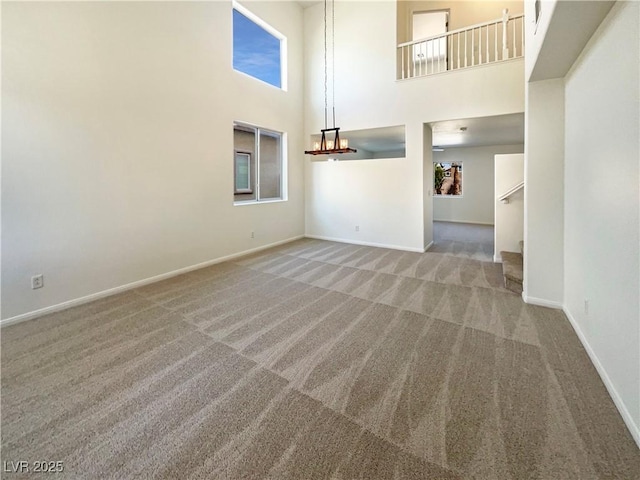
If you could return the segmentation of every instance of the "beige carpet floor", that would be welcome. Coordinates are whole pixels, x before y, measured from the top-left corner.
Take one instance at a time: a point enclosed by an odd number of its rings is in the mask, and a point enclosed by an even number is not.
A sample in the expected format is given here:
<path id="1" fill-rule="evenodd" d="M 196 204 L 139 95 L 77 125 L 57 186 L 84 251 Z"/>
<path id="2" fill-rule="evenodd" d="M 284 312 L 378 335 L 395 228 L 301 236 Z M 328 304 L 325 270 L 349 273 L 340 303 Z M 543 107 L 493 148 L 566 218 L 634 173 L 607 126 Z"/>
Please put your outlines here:
<path id="1" fill-rule="evenodd" d="M 640 453 L 563 312 L 524 304 L 518 296 L 502 289 L 500 266 L 478 260 L 462 250 L 421 254 L 305 239 L 247 257 L 199 270 L 136 290 L 2 329 L 2 461 L 64 461 L 64 478 L 355 479 L 639 479 Z M 4 471 L 3 478 L 22 478 Z"/>
<path id="2" fill-rule="evenodd" d="M 433 221 L 434 232 L 434 243 L 429 251 L 435 253 L 445 253 L 465 258 L 470 258 L 489 262 L 493 262 L 494 250 L 494 227 L 491 225 L 473 224 L 452 222 Z"/>

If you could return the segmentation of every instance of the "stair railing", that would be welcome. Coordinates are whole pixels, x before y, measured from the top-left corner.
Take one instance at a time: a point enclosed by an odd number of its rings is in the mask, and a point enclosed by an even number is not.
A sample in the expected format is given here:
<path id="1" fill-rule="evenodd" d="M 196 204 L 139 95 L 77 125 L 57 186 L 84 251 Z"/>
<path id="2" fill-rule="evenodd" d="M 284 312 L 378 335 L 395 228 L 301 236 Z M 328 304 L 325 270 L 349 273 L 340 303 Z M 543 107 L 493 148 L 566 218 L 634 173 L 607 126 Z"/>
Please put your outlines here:
<path id="1" fill-rule="evenodd" d="M 403 43 L 398 45 L 399 66 L 398 79 L 409 79 L 449 71 L 522 57 L 524 53 L 524 15 L 509 16 L 508 9 L 504 9 L 502 18 L 451 31 L 441 34 Z"/>
<path id="2" fill-rule="evenodd" d="M 504 204 L 509 204 L 509 198 L 515 193 L 521 189 L 524 188 L 524 181 L 522 181 L 510 189 L 497 199 Z"/>

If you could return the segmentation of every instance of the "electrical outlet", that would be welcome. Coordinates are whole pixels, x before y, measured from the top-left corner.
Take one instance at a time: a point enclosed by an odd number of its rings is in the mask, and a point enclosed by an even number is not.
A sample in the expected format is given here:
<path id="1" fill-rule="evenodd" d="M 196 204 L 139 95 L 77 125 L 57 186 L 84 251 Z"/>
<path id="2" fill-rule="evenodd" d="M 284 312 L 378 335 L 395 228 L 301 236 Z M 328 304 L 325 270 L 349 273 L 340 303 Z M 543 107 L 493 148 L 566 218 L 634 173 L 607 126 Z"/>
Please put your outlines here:
<path id="1" fill-rule="evenodd" d="M 38 289 L 43 287 L 44 285 L 43 274 L 37 274 L 39 275 L 32 276 L 31 279 L 31 288 L 34 289 Z"/>
<path id="2" fill-rule="evenodd" d="M 251 233 L 251 237 L 252 239 L 255 238 L 255 232 L 252 231 Z"/>
<path id="3" fill-rule="evenodd" d="M 358 232 L 360 231 L 360 229 L 359 225 L 356 225 L 355 227 L 355 231 Z"/>

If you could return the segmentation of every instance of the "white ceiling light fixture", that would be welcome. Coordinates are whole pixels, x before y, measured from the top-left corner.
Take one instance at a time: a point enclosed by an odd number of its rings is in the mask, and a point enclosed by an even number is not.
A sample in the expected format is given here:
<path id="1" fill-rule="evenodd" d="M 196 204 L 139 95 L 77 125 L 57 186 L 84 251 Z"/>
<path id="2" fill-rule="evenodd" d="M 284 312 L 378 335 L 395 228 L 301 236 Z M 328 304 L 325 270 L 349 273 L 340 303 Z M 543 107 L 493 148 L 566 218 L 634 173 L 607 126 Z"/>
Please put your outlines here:
<path id="1" fill-rule="evenodd" d="M 304 154 L 317 155 L 355 153 L 357 149 L 349 148 L 347 139 L 341 138 L 339 134 L 340 128 L 336 127 L 335 120 L 335 18 L 335 1 L 331 0 L 332 8 L 331 32 L 332 42 L 332 124 L 332 128 L 328 128 L 328 76 L 327 47 L 327 0 L 324 0 L 324 87 L 325 121 L 325 128 L 321 130 L 321 140 L 314 142 L 312 150 L 306 150 Z M 334 136 L 333 140 L 327 138 L 326 134 L 329 132 L 334 132 Z"/>

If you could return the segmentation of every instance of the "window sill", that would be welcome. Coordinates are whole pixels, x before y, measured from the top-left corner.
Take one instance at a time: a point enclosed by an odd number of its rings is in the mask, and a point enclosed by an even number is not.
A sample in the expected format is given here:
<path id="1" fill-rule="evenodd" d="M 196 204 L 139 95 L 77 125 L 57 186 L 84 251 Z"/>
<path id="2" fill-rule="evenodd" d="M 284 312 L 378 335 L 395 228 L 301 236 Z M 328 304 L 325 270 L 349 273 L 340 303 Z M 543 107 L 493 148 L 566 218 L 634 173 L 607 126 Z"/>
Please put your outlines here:
<path id="1" fill-rule="evenodd" d="M 279 203 L 288 201 L 286 200 L 288 199 L 275 199 L 271 200 L 267 200 L 257 201 L 253 200 L 247 201 L 233 202 L 233 206 L 255 205 L 264 204 Z"/>

